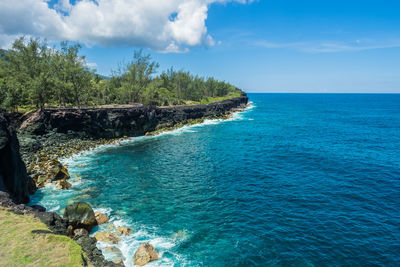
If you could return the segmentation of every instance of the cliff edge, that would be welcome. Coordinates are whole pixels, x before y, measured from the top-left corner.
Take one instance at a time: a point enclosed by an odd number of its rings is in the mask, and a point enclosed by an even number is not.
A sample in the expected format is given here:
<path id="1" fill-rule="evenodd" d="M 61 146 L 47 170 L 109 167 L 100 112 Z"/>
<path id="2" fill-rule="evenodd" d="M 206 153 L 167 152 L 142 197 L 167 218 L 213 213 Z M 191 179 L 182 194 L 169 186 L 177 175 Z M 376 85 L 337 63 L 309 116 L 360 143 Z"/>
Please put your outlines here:
<path id="1" fill-rule="evenodd" d="M 11 125 L 11 121 L 8 115 L 4 110 L 0 110 L 0 191 L 8 192 L 16 203 L 25 203 L 29 202 L 29 195 L 34 192 L 34 185 L 31 179 L 27 174 L 26 168 L 24 162 L 23 162 L 19 153 L 19 144 L 15 130 Z"/>

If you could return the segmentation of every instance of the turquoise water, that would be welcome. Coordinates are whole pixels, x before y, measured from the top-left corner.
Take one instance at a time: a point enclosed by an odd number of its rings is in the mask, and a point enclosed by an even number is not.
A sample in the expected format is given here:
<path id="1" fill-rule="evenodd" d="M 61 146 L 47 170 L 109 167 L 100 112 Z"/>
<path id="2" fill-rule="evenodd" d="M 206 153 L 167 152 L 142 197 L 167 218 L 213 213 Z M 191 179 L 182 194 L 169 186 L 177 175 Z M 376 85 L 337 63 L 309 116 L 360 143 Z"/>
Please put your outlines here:
<path id="1" fill-rule="evenodd" d="M 204 124 L 182 129 L 154 137 L 138 137 L 119 146 L 108 146 L 65 160 L 73 176 L 79 175 L 83 180 L 74 182 L 71 190 L 59 191 L 49 186 L 35 193 L 33 201 L 60 213 L 68 203 L 78 199 L 89 202 L 94 208 L 108 214 L 111 219 L 110 225 L 101 225 L 101 229 L 112 230 L 114 225 L 130 226 L 134 234 L 123 239 L 118 246 L 123 252 L 126 266 L 132 266 L 132 257 L 140 242 L 151 242 L 161 254 L 162 258 L 148 266 L 322 266 L 357 265 L 364 266 L 379 265 L 396 266 L 400 260 L 400 95 L 306 94 L 249 94 L 253 107 L 227 121 L 208 121 Z M 107 245 L 99 242 L 98 247 L 103 248 Z M 110 260 L 113 255 L 105 254 Z"/>

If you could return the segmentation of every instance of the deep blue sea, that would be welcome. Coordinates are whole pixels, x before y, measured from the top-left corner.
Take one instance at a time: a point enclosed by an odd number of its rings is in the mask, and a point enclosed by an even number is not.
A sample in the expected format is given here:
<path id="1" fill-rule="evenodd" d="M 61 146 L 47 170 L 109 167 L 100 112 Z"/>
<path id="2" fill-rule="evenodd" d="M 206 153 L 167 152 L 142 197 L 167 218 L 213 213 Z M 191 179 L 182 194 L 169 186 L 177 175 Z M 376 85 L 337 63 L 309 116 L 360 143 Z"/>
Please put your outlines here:
<path id="1" fill-rule="evenodd" d="M 245 112 L 236 114 L 229 121 L 207 121 L 203 124 L 187 127 L 154 137 L 136 137 L 120 146 L 106 146 L 65 160 L 73 177 L 81 176 L 83 180 L 74 182 L 71 190 L 59 191 L 50 186 L 38 191 L 31 202 L 41 204 L 54 211 L 62 213 L 67 204 L 77 200 L 87 201 L 97 210 L 109 214 L 111 223 L 99 229 L 113 231 L 115 225 L 130 226 L 134 233 L 117 244 L 124 254 L 126 266 L 133 266 L 133 254 L 141 242 L 151 242 L 160 253 L 162 258 L 147 266 L 400 266 L 400 95 L 380 94 L 248 94 L 252 103 Z M 104 242 L 99 244 L 100 249 L 107 246 Z M 112 259 L 112 255 L 106 253 L 107 258 Z"/>

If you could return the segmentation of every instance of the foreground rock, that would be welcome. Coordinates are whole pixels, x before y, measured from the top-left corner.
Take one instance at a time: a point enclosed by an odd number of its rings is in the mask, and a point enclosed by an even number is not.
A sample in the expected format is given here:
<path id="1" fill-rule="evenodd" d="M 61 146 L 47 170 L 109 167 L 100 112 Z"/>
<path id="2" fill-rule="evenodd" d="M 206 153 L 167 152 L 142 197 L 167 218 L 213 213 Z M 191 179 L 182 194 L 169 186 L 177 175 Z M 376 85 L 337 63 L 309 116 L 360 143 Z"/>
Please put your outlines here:
<path id="1" fill-rule="evenodd" d="M 98 232 L 93 236 L 97 239 L 96 240 L 108 243 L 114 244 L 118 244 L 120 240 L 120 239 L 116 234 L 109 232 Z"/>
<path id="2" fill-rule="evenodd" d="M 66 206 L 64 214 L 64 218 L 74 229 L 83 228 L 89 231 L 97 224 L 94 212 L 90 205 L 84 202 L 77 202 Z"/>
<path id="3" fill-rule="evenodd" d="M 25 203 L 29 202 L 29 195 L 35 191 L 35 186 L 31 179 L 27 174 L 26 168 L 24 162 L 23 162 L 19 153 L 19 143 L 14 129 L 11 125 L 11 122 L 9 116 L 5 111 L 0 109 L 0 191 L 8 192 L 13 199 L 18 203 Z"/>
<path id="4" fill-rule="evenodd" d="M 97 222 L 98 226 L 99 225 L 109 222 L 109 218 L 104 214 L 99 212 L 95 212 L 95 218 Z"/>
<path id="5" fill-rule="evenodd" d="M 0 207 L 5 208 L 10 212 L 20 215 L 27 215 L 32 214 L 36 217 L 40 219 L 40 221 L 47 225 L 51 232 L 58 235 L 68 235 L 67 227 L 68 227 L 67 221 L 62 218 L 57 214 L 53 212 L 47 212 L 39 211 L 38 209 L 21 204 L 16 204 L 10 197 L 8 193 L 2 192 L 0 190 Z M 106 261 L 100 250 L 96 247 L 97 240 L 94 238 L 87 235 L 79 235 L 74 237 L 74 241 L 82 248 L 87 267 L 88 266 L 116 266 L 124 266 L 122 262 L 117 263 Z M 2 265 L 0 259 L 0 267 Z"/>
<path id="6" fill-rule="evenodd" d="M 151 244 L 147 243 L 142 243 L 137 250 L 134 255 L 134 264 L 137 265 L 142 266 L 146 264 L 151 261 L 157 260 L 158 258 L 158 254 L 157 252 Z"/>

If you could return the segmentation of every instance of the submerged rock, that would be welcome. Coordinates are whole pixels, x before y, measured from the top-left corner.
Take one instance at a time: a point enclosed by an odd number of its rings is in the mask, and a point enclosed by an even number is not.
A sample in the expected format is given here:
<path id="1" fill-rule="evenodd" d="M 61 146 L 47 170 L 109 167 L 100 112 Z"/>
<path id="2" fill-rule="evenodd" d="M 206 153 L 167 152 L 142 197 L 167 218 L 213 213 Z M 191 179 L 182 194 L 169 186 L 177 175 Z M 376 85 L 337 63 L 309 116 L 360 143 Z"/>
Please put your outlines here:
<path id="1" fill-rule="evenodd" d="M 87 229 L 89 232 L 92 228 L 92 227 L 96 225 L 97 223 L 94 212 L 90 205 L 84 202 L 76 202 L 74 203 L 69 205 L 65 208 L 64 215 L 64 219 L 67 220 L 68 224 L 73 226 L 74 229 L 83 228 Z"/>
<path id="2" fill-rule="evenodd" d="M 151 244 L 147 243 L 142 243 L 137 250 L 134 255 L 134 264 L 137 265 L 142 266 L 146 264 L 151 261 L 157 260 L 158 258 L 158 254 L 157 252 Z"/>
<path id="3" fill-rule="evenodd" d="M 130 235 L 131 231 L 131 229 L 127 227 L 123 227 L 119 226 L 118 228 L 117 226 L 117 230 L 123 235 Z"/>
<path id="4" fill-rule="evenodd" d="M 98 232 L 93 236 L 97 239 L 96 240 L 108 243 L 117 244 L 119 243 L 120 239 L 116 234 L 109 232 Z"/>
<path id="5" fill-rule="evenodd" d="M 123 261 L 125 259 L 121 251 L 121 250 L 116 247 L 112 246 L 109 246 L 103 249 L 108 253 L 109 259 L 110 257 L 112 261 L 116 263 L 118 261 Z"/>
<path id="6" fill-rule="evenodd" d="M 104 214 L 99 212 L 95 212 L 95 217 L 98 225 L 99 225 L 109 222 L 109 218 Z"/>

